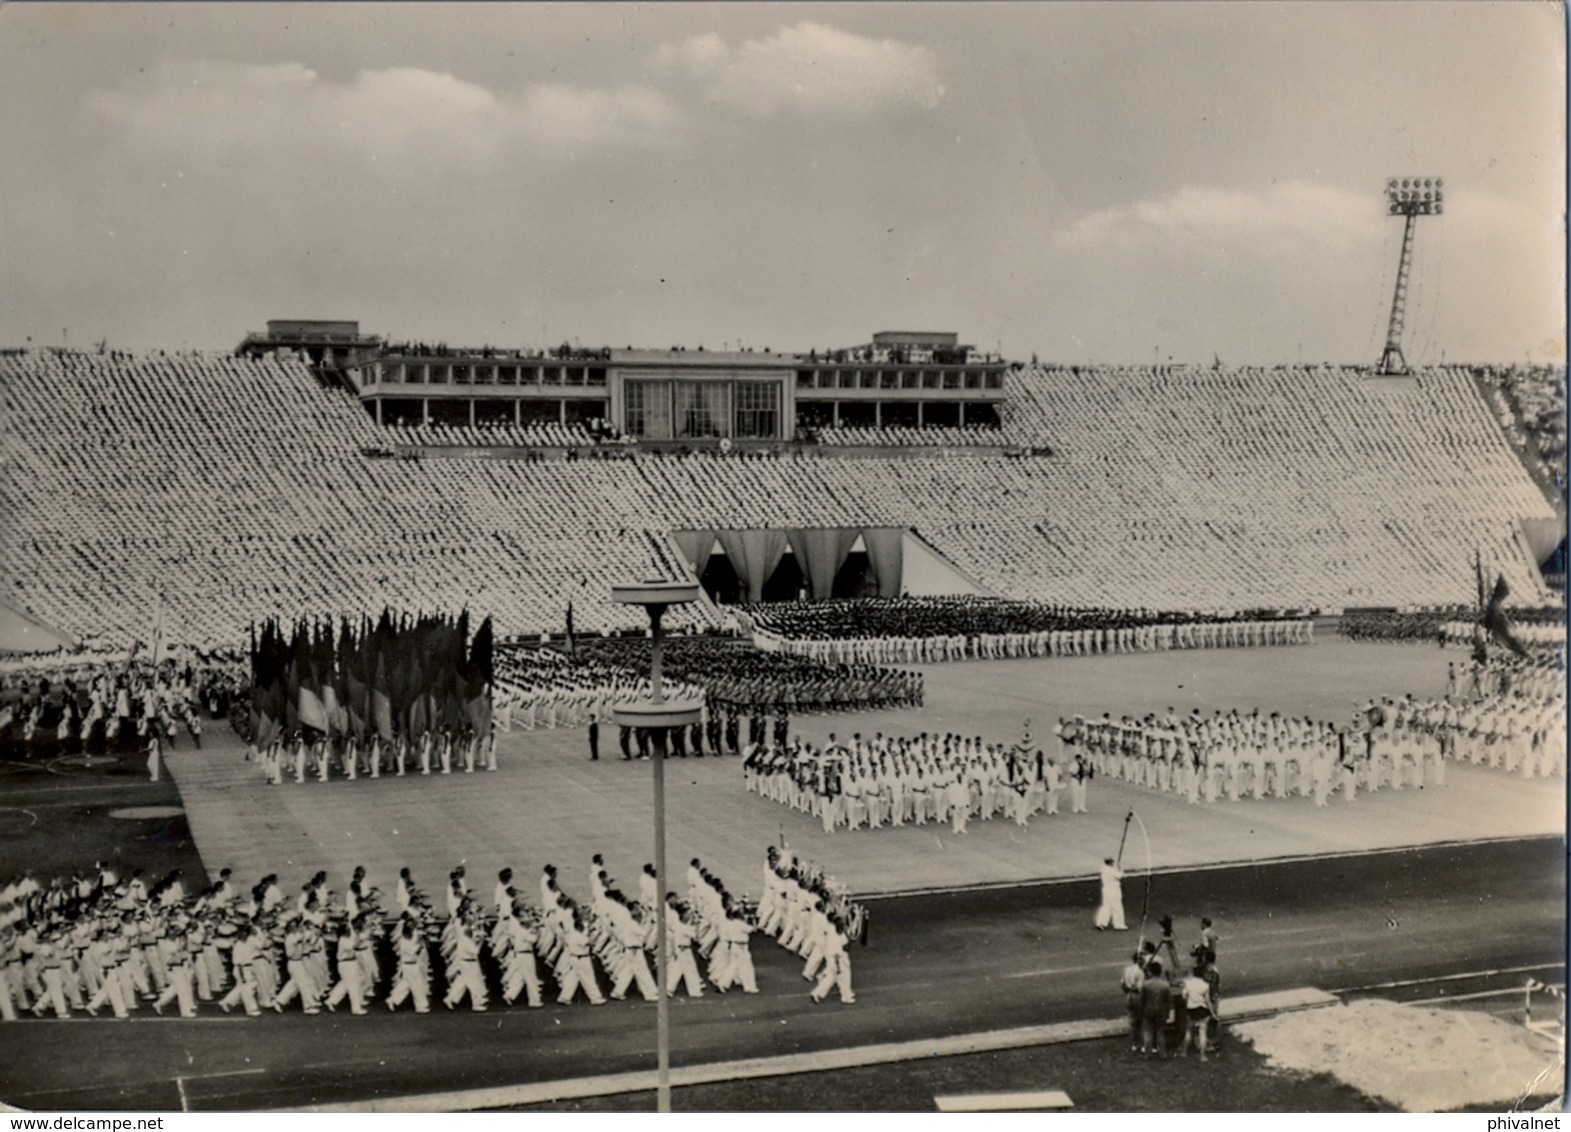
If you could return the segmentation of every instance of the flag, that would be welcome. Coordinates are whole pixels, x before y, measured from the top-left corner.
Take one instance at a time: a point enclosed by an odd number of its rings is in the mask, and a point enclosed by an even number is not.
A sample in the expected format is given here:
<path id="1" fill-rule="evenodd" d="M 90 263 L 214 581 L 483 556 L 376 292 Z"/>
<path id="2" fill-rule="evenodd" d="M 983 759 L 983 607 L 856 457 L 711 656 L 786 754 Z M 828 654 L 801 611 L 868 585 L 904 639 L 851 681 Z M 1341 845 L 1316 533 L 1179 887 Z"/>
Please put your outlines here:
<path id="1" fill-rule="evenodd" d="M 418 656 L 411 653 L 403 675 L 406 692 L 405 709 L 407 713 L 406 733 L 413 740 L 429 729 L 427 685 Z"/>
<path id="2" fill-rule="evenodd" d="M 493 656 L 494 648 L 492 619 L 488 616 L 475 636 L 471 648 L 465 692 L 465 713 L 469 724 L 477 736 L 484 736 L 490 733 L 492 712 L 491 689 L 493 678 Z"/>
<path id="3" fill-rule="evenodd" d="M 330 724 L 322 696 L 322 689 L 309 636 L 302 627 L 297 633 L 295 662 L 298 685 L 296 709 L 300 725 L 325 732 L 329 730 Z"/>
<path id="4" fill-rule="evenodd" d="M 249 657 L 251 678 L 249 722 L 253 743 L 260 732 L 261 723 L 260 719 L 262 699 L 264 690 L 261 678 L 261 654 L 257 638 L 254 620 L 250 625 L 250 642 Z M 264 640 L 266 635 L 266 628 L 264 624 Z"/>
<path id="5" fill-rule="evenodd" d="M 576 655 L 574 626 L 573 603 L 569 600 L 566 612 L 566 644 L 569 655 Z"/>
<path id="6" fill-rule="evenodd" d="M 326 726 L 321 728 L 336 736 L 343 733 L 342 721 L 343 713 L 333 681 L 329 679 L 323 681 L 321 692 L 321 704 Z"/>
<path id="7" fill-rule="evenodd" d="M 151 661 L 155 667 L 160 664 L 164 658 L 164 627 L 165 613 L 162 595 L 160 595 L 159 602 L 152 632 Z"/>
<path id="8" fill-rule="evenodd" d="M 370 723 L 370 690 L 362 680 L 360 672 L 352 668 L 345 678 L 347 699 L 344 708 L 347 714 L 347 730 L 360 740 L 364 742 Z"/>
<path id="9" fill-rule="evenodd" d="M 376 731 L 384 742 L 390 742 L 394 739 L 392 701 L 385 657 L 379 654 L 376 658 L 371 694 L 371 713 L 374 718 Z"/>
<path id="10" fill-rule="evenodd" d="M 1481 620 L 1483 627 L 1499 641 L 1519 656 L 1527 656 L 1527 650 L 1513 634 L 1510 623 L 1504 612 L 1503 605 L 1510 592 L 1503 575 L 1497 575 L 1497 581 Z"/>

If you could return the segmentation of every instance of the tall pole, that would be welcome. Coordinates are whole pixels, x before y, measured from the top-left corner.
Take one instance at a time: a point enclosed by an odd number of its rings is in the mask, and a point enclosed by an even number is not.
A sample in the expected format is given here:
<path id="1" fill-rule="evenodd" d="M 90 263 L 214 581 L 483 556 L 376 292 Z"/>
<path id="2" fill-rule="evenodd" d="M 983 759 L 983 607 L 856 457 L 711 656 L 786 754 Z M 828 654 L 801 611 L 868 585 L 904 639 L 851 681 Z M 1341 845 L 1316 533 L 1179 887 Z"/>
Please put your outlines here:
<path id="1" fill-rule="evenodd" d="M 672 605 L 681 605 L 697 601 L 700 591 L 696 581 L 658 579 L 612 586 L 612 600 L 622 604 L 643 606 L 651 622 L 650 698 L 623 704 L 613 709 L 612 717 L 619 725 L 658 728 L 653 759 L 656 894 L 658 906 L 650 911 L 656 916 L 657 1032 L 657 1111 L 671 1112 L 670 1059 L 669 973 L 667 899 L 670 888 L 667 877 L 664 779 L 665 736 L 670 728 L 694 724 L 701 718 L 702 702 L 679 693 L 674 699 L 667 699 L 663 685 L 662 659 L 662 615 Z"/>
<path id="2" fill-rule="evenodd" d="M 1389 320 L 1387 337 L 1378 372 L 1387 375 L 1408 373 L 1408 367 L 1401 348 L 1401 342 L 1417 217 L 1439 215 L 1443 212 L 1442 180 L 1438 178 L 1392 178 L 1387 183 L 1388 214 L 1404 216 L 1404 231 Z"/>
<path id="3" fill-rule="evenodd" d="M 669 1064 L 669 1014 L 666 904 L 667 900 L 666 841 L 664 790 L 664 743 L 655 744 L 653 763 L 655 862 L 657 885 L 656 933 L 657 951 L 656 976 L 657 988 L 657 1112 L 671 1113 L 671 1096 Z M 651 699 L 657 703 L 663 701 L 661 657 L 662 636 L 661 621 L 665 606 L 653 605 L 649 607 L 652 626 L 651 671 Z"/>
<path id="4" fill-rule="evenodd" d="M 1381 373 L 1404 373 L 1408 369 L 1400 344 L 1405 318 L 1405 303 L 1412 256 L 1412 248 L 1416 222 L 1416 213 L 1408 212 L 1405 216 L 1404 232 L 1388 326 L 1388 332 L 1381 363 Z"/>

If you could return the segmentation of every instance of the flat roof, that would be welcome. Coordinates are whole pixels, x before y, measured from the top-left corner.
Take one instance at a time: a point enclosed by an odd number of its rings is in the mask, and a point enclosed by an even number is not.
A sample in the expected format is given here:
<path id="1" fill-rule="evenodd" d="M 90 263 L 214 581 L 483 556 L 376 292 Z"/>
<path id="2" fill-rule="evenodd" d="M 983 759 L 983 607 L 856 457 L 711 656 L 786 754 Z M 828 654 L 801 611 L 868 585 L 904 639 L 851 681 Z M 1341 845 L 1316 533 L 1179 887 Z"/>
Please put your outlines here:
<path id="1" fill-rule="evenodd" d="M 796 354 L 754 351 L 715 351 L 692 349 L 678 350 L 624 349 L 612 348 L 611 363 L 615 365 L 656 365 L 698 368 L 713 367 L 735 368 L 749 366 L 764 368 L 794 367 L 799 359 Z"/>

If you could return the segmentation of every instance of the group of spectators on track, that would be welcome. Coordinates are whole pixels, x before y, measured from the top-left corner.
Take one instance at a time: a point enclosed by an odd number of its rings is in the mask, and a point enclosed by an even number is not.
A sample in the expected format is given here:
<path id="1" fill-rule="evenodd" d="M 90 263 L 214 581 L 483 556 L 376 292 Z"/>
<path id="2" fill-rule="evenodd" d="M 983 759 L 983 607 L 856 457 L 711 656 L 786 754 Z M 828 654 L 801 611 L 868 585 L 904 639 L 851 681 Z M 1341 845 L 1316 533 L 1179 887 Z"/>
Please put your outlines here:
<path id="1" fill-rule="evenodd" d="M 1217 1047 L 1220 1035 L 1221 975 L 1217 968 L 1218 936 L 1209 917 L 1201 917 L 1198 941 L 1190 948 L 1188 962 L 1179 958 L 1172 916 L 1163 916 L 1159 922 L 1163 932 L 1158 940 L 1145 940 L 1120 975 L 1120 988 L 1124 995 L 1132 1050 L 1146 1056 L 1153 1054 L 1164 1059 L 1169 1049 L 1168 1032 L 1170 1027 L 1177 1037 L 1179 1057 L 1187 1056 L 1189 1049 L 1196 1049 L 1202 1062 L 1208 1060 L 1208 1050 Z"/>

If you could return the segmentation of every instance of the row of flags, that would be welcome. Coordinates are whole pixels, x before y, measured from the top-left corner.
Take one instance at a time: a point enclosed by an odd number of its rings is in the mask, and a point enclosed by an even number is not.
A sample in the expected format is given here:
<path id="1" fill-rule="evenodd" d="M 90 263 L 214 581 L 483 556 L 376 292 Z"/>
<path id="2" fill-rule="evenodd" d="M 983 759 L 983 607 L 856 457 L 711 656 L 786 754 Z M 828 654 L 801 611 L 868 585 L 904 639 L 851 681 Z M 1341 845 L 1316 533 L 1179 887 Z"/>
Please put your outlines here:
<path id="1" fill-rule="evenodd" d="M 365 617 L 357 626 L 343 618 L 335 634 L 333 622 L 297 621 L 287 635 L 274 618 L 251 628 L 251 725 L 257 750 L 302 728 L 365 742 L 375 735 L 388 742 L 398 734 L 414 737 L 428 730 L 460 732 L 467 727 L 482 737 L 490 732 L 495 644 L 489 615 L 470 639 L 467 609 L 454 621 L 442 616 L 395 617 L 385 608 L 375 626 Z"/>

